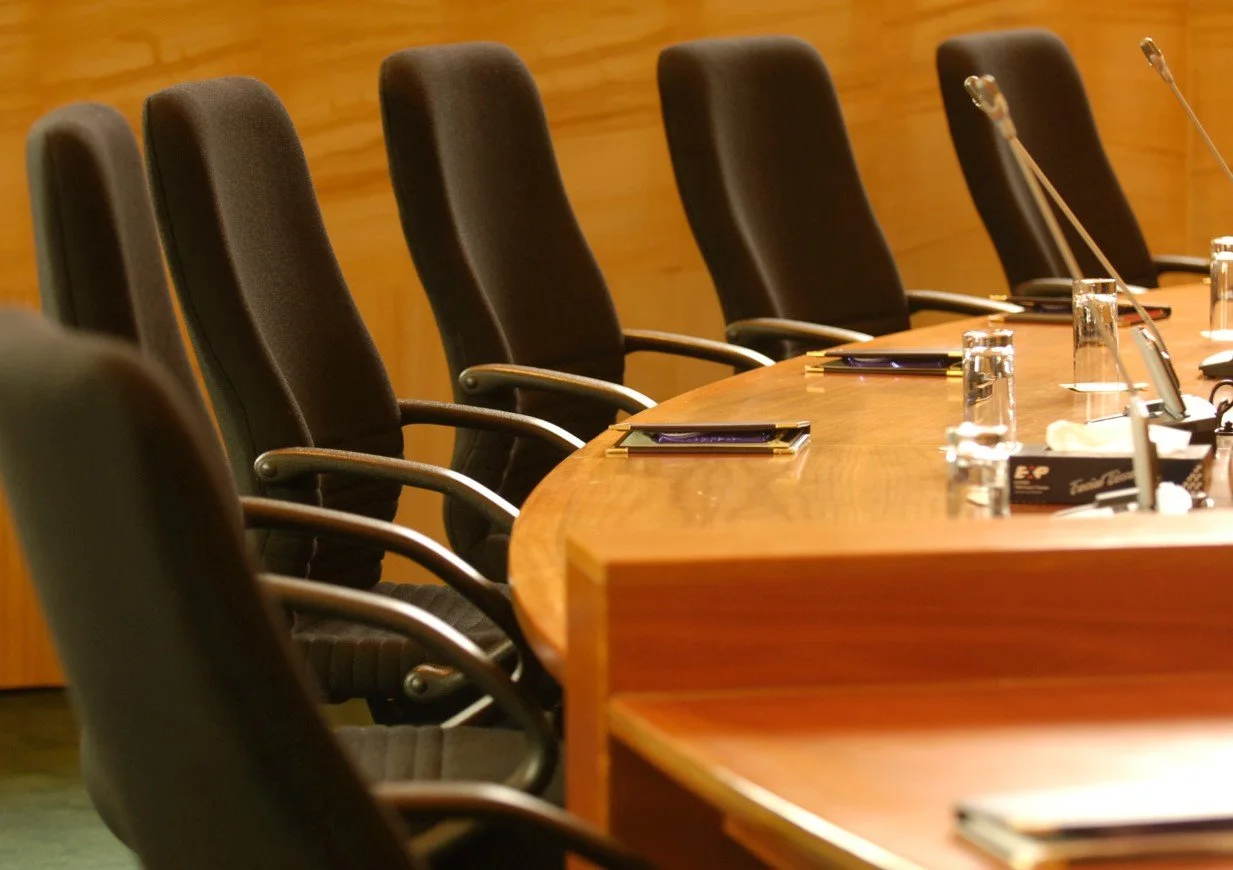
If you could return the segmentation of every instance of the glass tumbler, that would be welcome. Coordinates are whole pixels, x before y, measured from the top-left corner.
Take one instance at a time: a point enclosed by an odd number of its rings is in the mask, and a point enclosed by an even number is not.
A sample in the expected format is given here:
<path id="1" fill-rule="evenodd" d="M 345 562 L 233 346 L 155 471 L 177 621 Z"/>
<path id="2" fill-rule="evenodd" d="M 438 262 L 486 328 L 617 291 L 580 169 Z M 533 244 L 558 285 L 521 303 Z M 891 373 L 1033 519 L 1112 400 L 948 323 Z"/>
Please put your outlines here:
<path id="1" fill-rule="evenodd" d="M 963 335 L 964 421 L 985 426 L 1001 426 L 1005 428 L 1005 441 L 1012 445 L 1016 442 L 1016 428 L 1014 382 L 1015 355 L 1012 330 L 972 330 Z"/>
<path id="2" fill-rule="evenodd" d="M 1117 283 L 1111 279 L 1082 279 L 1074 282 L 1073 291 L 1074 387 L 1083 392 L 1114 392 L 1124 390 L 1126 386 L 1119 373 L 1117 363 L 1118 334 L 1117 329 Z"/>
<path id="3" fill-rule="evenodd" d="M 1009 500 L 1008 453 L 1005 442 L 1006 430 L 1004 426 L 984 426 L 967 422 L 946 430 L 948 474 L 947 511 L 949 517 L 961 519 L 980 519 L 1001 518 L 1009 515 Z"/>
<path id="4" fill-rule="evenodd" d="M 1233 237 L 1221 237 L 1213 240 L 1210 264 L 1210 315 L 1208 336 L 1212 341 L 1233 342 Z M 1223 246 L 1228 241 L 1228 247 Z"/>

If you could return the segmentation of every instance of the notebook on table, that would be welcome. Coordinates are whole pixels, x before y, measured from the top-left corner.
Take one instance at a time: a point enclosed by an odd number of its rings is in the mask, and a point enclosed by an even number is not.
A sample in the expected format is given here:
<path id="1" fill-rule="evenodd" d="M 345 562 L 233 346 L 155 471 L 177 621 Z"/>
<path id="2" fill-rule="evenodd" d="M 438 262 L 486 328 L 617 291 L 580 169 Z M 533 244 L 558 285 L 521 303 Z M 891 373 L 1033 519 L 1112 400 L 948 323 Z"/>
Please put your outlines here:
<path id="1" fill-rule="evenodd" d="M 964 838 L 1017 870 L 1066 866 L 1068 862 L 1183 854 L 1233 854 L 1233 786 L 1222 776 L 1199 774 L 1191 778 L 1165 781 L 1151 780 L 987 795 L 964 800 L 955 807 L 957 831 Z"/>
<path id="2" fill-rule="evenodd" d="M 1009 296 L 996 298 L 1024 307 L 1024 312 L 1012 314 L 994 315 L 991 319 L 1008 323 L 1029 322 L 1071 324 L 1073 320 L 1073 304 L 1071 299 L 1064 297 L 1026 297 Z M 1118 301 L 1118 323 L 1123 326 L 1136 324 L 1143 321 L 1132 304 L 1126 301 Z M 1171 316 L 1171 306 L 1157 303 L 1141 303 L 1151 320 L 1163 320 Z"/>
<path id="3" fill-rule="evenodd" d="M 808 356 L 821 360 L 806 366 L 806 372 L 837 372 L 861 374 L 884 374 L 950 376 L 962 376 L 962 350 L 950 348 L 870 348 L 851 347 L 808 352 Z"/>
<path id="4" fill-rule="evenodd" d="M 726 454 L 775 455 L 794 454 L 809 441 L 811 424 L 806 421 L 785 422 L 729 422 L 672 424 L 656 423 L 619 423 L 610 428 L 624 433 L 613 446 L 607 449 L 606 454 L 612 456 L 636 454 Z"/>

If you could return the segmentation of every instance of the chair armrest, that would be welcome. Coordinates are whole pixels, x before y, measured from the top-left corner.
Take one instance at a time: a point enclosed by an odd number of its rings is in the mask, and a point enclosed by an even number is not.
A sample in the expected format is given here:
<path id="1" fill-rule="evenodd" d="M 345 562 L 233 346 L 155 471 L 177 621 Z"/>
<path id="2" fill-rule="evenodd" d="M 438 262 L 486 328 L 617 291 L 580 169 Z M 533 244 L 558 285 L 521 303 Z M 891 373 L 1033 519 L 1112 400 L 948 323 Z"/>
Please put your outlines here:
<path id="1" fill-rule="evenodd" d="M 1033 279 L 1023 282 L 1013 288 L 1011 299 L 1017 296 L 1034 297 L 1063 297 L 1070 298 L 1073 294 L 1073 281 L 1069 278 L 1049 277 Z M 1148 289 L 1137 285 L 1127 285 L 1127 289 L 1133 294 L 1140 294 L 1148 291 Z"/>
<path id="2" fill-rule="evenodd" d="M 724 342 L 660 331 L 644 330 L 623 330 L 625 352 L 654 351 L 731 365 L 742 371 L 773 365 L 774 361 L 761 353 Z"/>
<path id="3" fill-rule="evenodd" d="M 1021 313 L 1024 309 L 1016 304 L 971 295 L 931 290 L 910 290 L 906 292 L 910 312 L 930 310 L 972 315 L 991 314 L 1010 314 Z"/>
<path id="4" fill-rule="evenodd" d="M 506 530 L 511 529 L 519 510 L 499 495 L 471 478 L 449 469 L 417 462 L 356 452 L 318 448 L 293 447 L 271 450 L 259 456 L 254 464 L 255 475 L 264 483 L 281 483 L 309 474 L 332 473 L 392 481 L 404 485 L 438 492 L 458 498 L 479 512 L 487 519 Z"/>
<path id="5" fill-rule="evenodd" d="M 1158 274 L 1169 273 L 1188 273 L 1192 274 L 1209 275 L 1210 271 L 1210 262 L 1208 258 L 1183 255 L 1153 255 L 1152 261 L 1156 268 Z"/>
<path id="6" fill-rule="evenodd" d="M 441 658 L 447 660 L 494 700 L 528 736 L 528 754 L 505 781 L 507 787 L 537 793 L 542 792 L 551 779 L 558 760 L 558 749 L 552 726 L 527 689 L 514 681 L 474 643 L 442 620 L 408 604 L 363 591 L 276 575 L 262 574 L 259 578 L 263 591 L 281 605 L 295 610 L 339 617 L 389 630 L 412 638 Z"/>
<path id="7" fill-rule="evenodd" d="M 487 616 L 521 648 L 524 641 L 510 602 L 499 590 L 499 585 L 483 577 L 475 568 L 442 545 L 419 532 L 396 524 L 345 512 L 280 500 L 243 496 L 240 500 L 246 527 L 302 531 L 321 536 L 342 538 L 376 546 L 409 559 L 428 570 L 457 591 Z"/>
<path id="8" fill-rule="evenodd" d="M 379 802 L 405 816 L 461 816 L 499 823 L 510 823 L 528 827 L 557 844 L 599 866 L 611 870 L 650 870 L 654 865 L 569 813 L 541 799 L 497 784 L 475 783 L 425 782 L 421 783 L 382 783 L 373 786 L 372 792 Z"/>
<path id="9" fill-rule="evenodd" d="M 1016 296 L 1035 297 L 1064 297 L 1069 298 L 1073 296 L 1073 282 L 1071 278 L 1049 277 L 1028 280 L 1017 285 L 1013 288 L 1011 298 Z"/>
<path id="10" fill-rule="evenodd" d="M 759 337 L 770 337 L 814 343 L 821 347 L 828 347 L 846 343 L 870 341 L 874 336 L 858 331 L 784 318 L 763 317 L 737 321 L 727 324 L 726 331 L 728 340 L 735 343 L 742 343 L 746 338 Z"/>
<path id="11" fill-rule="evenodd" d="M 398 404 L 402 425 L 425 424 L 503 432 L 536 438 L 558 448 L 562 453 L 568 454 L 583 446 L 583 442 L 559 426 L 532 416 L 494 409 L 452 403 L 424 400 L 399 399 Z"/>
<path id="12" fill-rule="evenodd" d="M 501 363 L 474 365 L 459 374 L 459 383 L 467 394 L 480 395 L 503 389 L 519 387 L 535 388 L 598 401 L 632 414 L 655 407 L 654 401 L 631 388 L 598 379 L 529 366 Z"/>

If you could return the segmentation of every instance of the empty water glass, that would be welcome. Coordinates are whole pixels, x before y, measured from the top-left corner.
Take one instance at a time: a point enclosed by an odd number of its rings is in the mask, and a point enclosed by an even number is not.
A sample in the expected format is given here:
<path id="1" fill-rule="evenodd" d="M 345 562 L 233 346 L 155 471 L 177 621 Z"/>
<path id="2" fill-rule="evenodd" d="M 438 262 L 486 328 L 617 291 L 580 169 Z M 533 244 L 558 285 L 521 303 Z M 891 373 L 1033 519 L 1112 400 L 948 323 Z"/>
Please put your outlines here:
<path id="1" fill-rule="evenodd" d="M 1208 337 L 1214 341 L 1233 341 L 1233 237 L 1221 237 L 1213 240 L 1210 264 L 1210 315 Z M 1225 242 L 1229 242 L 1229 247 L 1225 248 Z"/>
<path id="2" fill-rule="evenodd" d="M 972 347 L 980 346 L 989 347 L 1013 347 L 1013 330 L 1005 328 L 996 329 L 975 329 L 964 332 L 962 339 L 962 347 L 965 351 Z"/>
<path id="3" fill-rule="evenodd" d="M 1005 440 L 1013 445 L 1016 439 L 1016 425 L 1014 383 L 1015 352 L 1013 345 L 1013 333 L 1009 330 L 973 330 L 964 334 L 963 345 L 964 421 L 985 426 L 1001 426 L 1005 428 Z"/>
<path id="4" fill-rule="evenodd" d="M 947 430 L 948 493 L 947 510 L 949 518 L 978 519 L 1001 518 L 1009 515 L 1009 503 L 1008 453 L 1005 442 L 1006 430 L 1004 426 L 985 426 L 967 422 Z"/>
<path id="5" fill-rule="evenodd" d="M 1082 391 L 1095 392 L 1112 392 L 1124 390 L 1125 385 L 1117 366 L 1118 335 L 1117 330 L 1117 284 L 1112 279 L 1082 279 L 1074 282 L 1073 291 L 1074 387 Z"/>

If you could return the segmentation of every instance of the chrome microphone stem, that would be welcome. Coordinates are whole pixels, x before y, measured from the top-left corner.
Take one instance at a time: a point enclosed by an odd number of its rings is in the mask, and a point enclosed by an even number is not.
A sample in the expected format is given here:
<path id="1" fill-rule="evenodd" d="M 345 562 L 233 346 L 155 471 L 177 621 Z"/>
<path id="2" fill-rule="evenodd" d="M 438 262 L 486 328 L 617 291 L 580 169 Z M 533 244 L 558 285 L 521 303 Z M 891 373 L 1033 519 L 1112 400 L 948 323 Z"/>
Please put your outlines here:
<path id="1" fill-rule="evenodd" d="M 1047 200 L 1036 175 L 1025 161 L 1026 149 L 1015 135 L 1007 140 L 1021 172 L 1052 238 L 1061 255 L 1072 280 L 1080 280 L 1084 277 L 1076 258 Z"/>
<path id="2" fill-rule="evenodd" d="M 1215 144 L 1201 123 L 1175 82 L 1169 80 L 1170 88 L 1180 103 L 1208 149 L 1223 171 L 1228 181 L 1233 182 L 1233 172 L 1218 150 Z"/>
<path id="3" fill-rule="evenodd" d="M 1115 325 L 1109 331 L 1101 330 L 1102 340 L 1112 356 L 1119 375 L 1126 387 L 1132 400 L 1136 398 L 1139 392 L 1139 388 L 1131 375 L 1119 350 L 1116 342 Z"/>
<path id="4" fill-rule="evenodd" d="M 1157 509 L 1156 488 L 1159 484 L 1159 472 L 1155 449 L 1150 437 L 1150 415 L 1136 394 L 1132 393 L 1126 409 L 1126 414 L 1132 429 L 1132 441 L 1134 448 L 1132 460 L 1135 476 L 1136 501 L 1139 510 L 1153 512 Z"/>
<path id="5" fill-rule="evenodd" d="M 1025 149 L 1018 137 L 1016 128 L 1010 116 L 1009 106 L 996 81 L 992 76 L 969 76 L 963 85 L 976 106 L 986 113 L 997 132 L 1007 141 L 1024 181 L 1027 186 L 1072 279 L 1079 280 L 1084 277 L 1071 248 L 1063 233 L 1034 173 L 1030 171 L 1024 159 Z"/>
<path id="6" fill-rule="evenodd" d="M 1149 63 L 1166 83 L 1184 110 L 1194 127 L 1230 182 L 1233 182 L 1233 173 L 1181 91 L 1162 53 L 1151 38 L 1147 37 L 1140 42 L 1140 46 Z"/>

